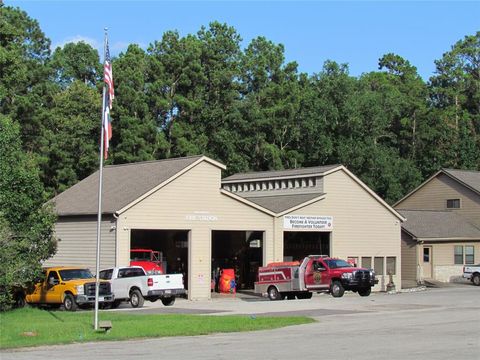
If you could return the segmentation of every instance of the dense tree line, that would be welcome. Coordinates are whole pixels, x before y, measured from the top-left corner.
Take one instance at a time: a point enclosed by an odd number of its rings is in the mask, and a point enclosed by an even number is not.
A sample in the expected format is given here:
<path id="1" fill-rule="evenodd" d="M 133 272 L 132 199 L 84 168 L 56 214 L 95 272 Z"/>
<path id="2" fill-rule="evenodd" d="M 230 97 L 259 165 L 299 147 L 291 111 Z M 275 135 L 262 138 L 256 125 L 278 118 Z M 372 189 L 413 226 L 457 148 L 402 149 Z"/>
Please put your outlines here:
<path id="1" fill-rule="evenodd" d="M 204 154 L 227 164 L 227 174 L 242 171 L 280 169 L 339 163 L 344 164 L 391 204 L 441 167 L 480 169 L 480 32 L 461 39 L 436 62 L 436 73 L 426 82 L 409 61 L 396 54 L 385 54 L 379 61 L 379 70 L 356 77 L 349 75 L 348 66 L 331 61 L 319 65 L 319 71 L 312 75 L 299 72 L 296 62 L 285 62 L 284 47 L 260 36 L 242 48 L 242 38 L 232 26 L 215 22 L 195 33 L 181 37 L 177 31 L 168 31 L 145 50 L 133 43 L 112 62 L 116 96 L 112 112 L 114 135 L 108 163 L 115 164 L 198 154 Z M 3 6 L 0 10 L 0 113 L 19 126 L 22 150 L 36 162 L 47 195 L 51 196 L 65 190 L 97 169 L 101 106 L 102 66 L 98 51 L 85 43 L 69 43 L 50 52 L 50 42 L 35 20 L 19 9 Z"/>

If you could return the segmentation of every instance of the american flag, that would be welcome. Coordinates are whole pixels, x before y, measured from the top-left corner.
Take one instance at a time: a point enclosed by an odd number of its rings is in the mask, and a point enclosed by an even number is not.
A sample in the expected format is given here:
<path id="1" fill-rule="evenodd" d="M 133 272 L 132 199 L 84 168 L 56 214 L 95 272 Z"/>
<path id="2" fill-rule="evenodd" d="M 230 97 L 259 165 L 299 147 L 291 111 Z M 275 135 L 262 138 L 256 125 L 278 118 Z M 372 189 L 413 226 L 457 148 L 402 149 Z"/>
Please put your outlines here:
<path id="1" fill-rule="evenodd" d="M 109 142 L 112 136 L 112 130 L 110 114 L 110 110 L 112 107 L 112 101 L 114 98 L 114 86 L 113 79 L 112 66 L 110 56 L 108 42 L 107 38 L 106 45 L 105 53 L 104 70 L 104 81 L 106 86 L 105 97 L 104 121 L 104 158 L 107 159 L 108 157 Z"/>

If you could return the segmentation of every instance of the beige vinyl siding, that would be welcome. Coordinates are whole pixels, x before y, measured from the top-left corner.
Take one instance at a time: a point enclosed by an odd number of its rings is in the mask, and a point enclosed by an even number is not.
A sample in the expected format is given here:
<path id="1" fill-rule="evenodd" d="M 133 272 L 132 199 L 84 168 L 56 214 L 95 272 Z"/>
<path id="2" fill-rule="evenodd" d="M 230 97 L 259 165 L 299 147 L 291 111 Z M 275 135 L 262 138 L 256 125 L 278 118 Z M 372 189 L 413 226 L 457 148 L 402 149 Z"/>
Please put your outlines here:
<path id="1" fill-rule="evenodd" d="M 326 198 L 285 215 L 306 215 L 333 216 L 333 230 L 331 234 L 331 245 L 330 250 L 332 256 L 346 259 L 350 256 L 363 257 L 384 257 L 383 269 L 387 267 L 385 257 L 396 257 L 396 273 L 393 277 L 394 282 L 400 286 L 401 280 L 401 273 L 400 269 L 401 257 L 400 221 L 397 217 L 356 182 L 342 169 L 325 176 L 324 183 Z M 276 247 L 283 247 L 283 218 L 277 222 L 275 231 Z M 379 283 L 374 290 L 384 290 L 389 280 L 387 274 L 379 278 Z"/>
<path id="2" fill-rule="evenodd" d="M 425 244 L 431 245 L 433 249 L 433 266 L 448 266 L 455 265 L 454 256 L 454 247 L 458 245 L 463 247 L 468 246 L 474 246 L 474 263 L 476 264 L 480 263 L 480 241 L 472 242 L 450 242 L 445 244 L 443 243 L 437 243 L 425 241 Z M 460 267 L 464 266 L 462 264 Z"/>
<path id="3" fill-rule="evenodd" d="M 474 246 L 474 260 L 477 265 L 480 261 L 480 242 L 460 242 L 438 243 L 425 241 L 425 245 L 432 246 L 432 259 L 433 271 L 432 278 L 439 281 L 446 282 L 450 282 L 462 276 L 463 265 L 455 265 L 454 260 L 454 248 L 456 245 L 467 246 Z"/>
<path id="4" fill-rule="evenodd" d="M 57 253 L 51 258 L 44 262 L 44 266 L 83 266 L 87 267 L 94 273 L 96 269 L 97 227 L 97 216 L 81 216 L 71 217 L 60 217 L 57 222 L 55 228 L 55 232 L 57 239 Z M 115 242 L 115 219 L 111 216 L 103 216 L 101 227 L 101 245 L 100 268 L 115 266 L 116 253 Z"/>
<path id="5" fill-rule="evenodd" d="M 125 265 L 128 261 L 131 229 L 181 229 L 190 231 L 189 252 L 189 299 L 210 298 L 211 262 L 211 234 L 213 230 L 263 231 L 265 239 L 263 243 L 264 262 L 270 262 L 273 258 L 273 246 L 272 235 L 273 220 L 271 216 L 221 193 L 220 189 L 221 169 L 207 162 L 201 162 L 184 174 L 155 192 L 119 216 L 117 233 L 118 241 L 118 264 Z M 197 220 L 195 215 L 209 215 L 211 220 Z"/>
<path id="6" fill-rule="evenodd" d="M 461 208 L 452 210 L 463 216 L 473 223 L 480 225 L 480 195 L 472 191 L 446 175 L 441 173 L 394 207 L 398 209 L 441 210 L 446 210 L 446 204 L 448 199 L 460 199 Z"/>
<path id="7" fill-rule="evenodd" d="M 417 259 L 417 250 L 418 252 L 417 242 L 411 238 L 408 234 L 402 232 L 401 237 L 401 260 L 402 288 L 416 287 L 417 283 L 417 266 L 418 268 Z"/>

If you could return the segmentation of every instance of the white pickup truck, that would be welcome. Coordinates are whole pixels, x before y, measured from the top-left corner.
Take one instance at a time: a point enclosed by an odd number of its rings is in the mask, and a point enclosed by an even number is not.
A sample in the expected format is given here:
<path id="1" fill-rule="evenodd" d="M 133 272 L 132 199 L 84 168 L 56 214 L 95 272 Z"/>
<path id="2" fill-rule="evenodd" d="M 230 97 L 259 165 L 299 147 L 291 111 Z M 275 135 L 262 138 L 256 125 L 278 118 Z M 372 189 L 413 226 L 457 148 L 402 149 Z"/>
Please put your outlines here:
<path id="1" fill-rule="evenodd" d="M 473 284 L 477 286 L 480 286 L 480 264 L 476 264 L 478 265 L 465 265 L 463 268 L 463 278 L 470 279 Z"/>
<path id="2" fill-rule="evenodd" d="M 152 302 L 157 301 L 159 298 L 165 306 L 169 306 L 173 305 L 177 296 L 185 294 L 182 274 L 147 275 L 142 267 L 136 266 L 130 266 L 128 267 L 117 267 L 104 269 L 100 271 L 99 275 L 100 279 L 106 280 L 110 281 L 113 294 L 114 293 L 115 299 L 111 306 L 112 308 L 116 308 L 124 301 L 129 301 L 133 308 L 142 307 L 145 299 Z"/>

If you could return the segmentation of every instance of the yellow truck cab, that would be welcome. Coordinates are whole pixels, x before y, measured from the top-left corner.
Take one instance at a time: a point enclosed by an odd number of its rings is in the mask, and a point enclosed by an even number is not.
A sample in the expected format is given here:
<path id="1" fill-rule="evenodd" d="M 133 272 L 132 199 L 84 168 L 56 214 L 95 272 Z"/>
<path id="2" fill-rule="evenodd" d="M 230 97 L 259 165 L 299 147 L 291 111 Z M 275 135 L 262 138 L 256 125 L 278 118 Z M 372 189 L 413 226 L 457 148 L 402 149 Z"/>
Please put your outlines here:
<path id="1" fill-rule="evenodd" d="M 50 267 L 43 270 L 43 277 L 40 282 L 36 283 L 32 290 L 26 294 L 25 300 L 29 304 L 47 305 L 53 307 L 59 307 L 63 304 L 66 311 L 75 311 L 78 306 L 82 306 L 95 303 L 95 299 L 96 279 L 88 269 L 79 267 Z M 106 281 L 100 281 L 99 285 L 99 303 L 108 303 L 114 301 L 110 283 Z"/>

